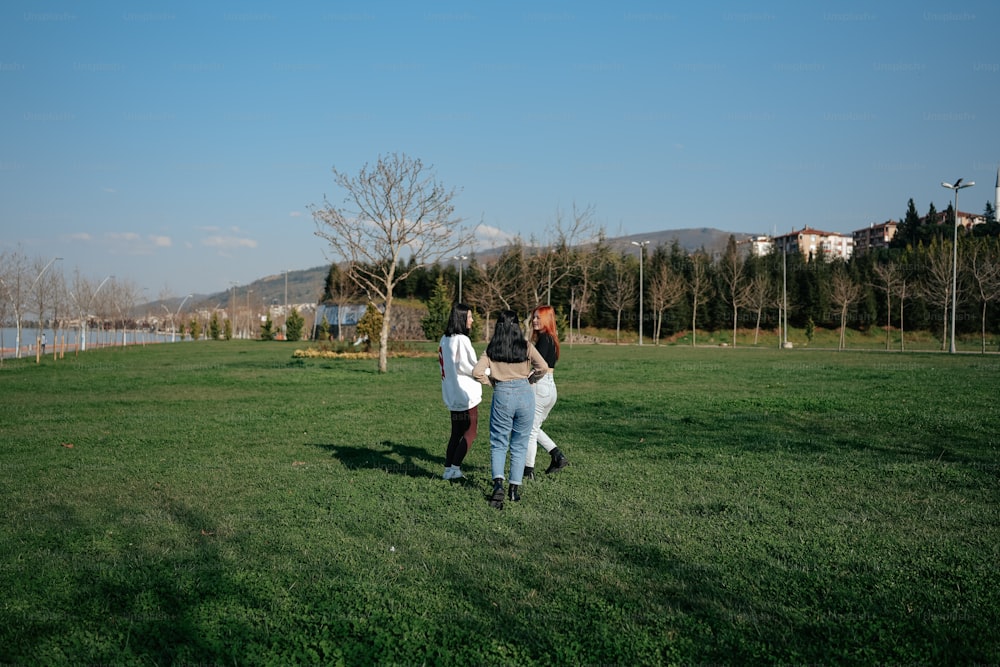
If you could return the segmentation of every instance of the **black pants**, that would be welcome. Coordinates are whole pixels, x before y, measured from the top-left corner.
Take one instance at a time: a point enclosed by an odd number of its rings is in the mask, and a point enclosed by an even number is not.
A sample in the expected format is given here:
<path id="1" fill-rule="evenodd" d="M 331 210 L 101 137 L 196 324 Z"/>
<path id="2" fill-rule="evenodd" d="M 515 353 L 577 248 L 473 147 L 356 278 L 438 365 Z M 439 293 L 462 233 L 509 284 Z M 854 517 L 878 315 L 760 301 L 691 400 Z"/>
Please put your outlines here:
<path id="1" fill-rule="evenodd" d="M 476 436 L 478 425 L 478 405 L 468 410 L 451 412 L 451 433 L 446 452 L 445 466 L 460 465 L 469 451 Z"/>

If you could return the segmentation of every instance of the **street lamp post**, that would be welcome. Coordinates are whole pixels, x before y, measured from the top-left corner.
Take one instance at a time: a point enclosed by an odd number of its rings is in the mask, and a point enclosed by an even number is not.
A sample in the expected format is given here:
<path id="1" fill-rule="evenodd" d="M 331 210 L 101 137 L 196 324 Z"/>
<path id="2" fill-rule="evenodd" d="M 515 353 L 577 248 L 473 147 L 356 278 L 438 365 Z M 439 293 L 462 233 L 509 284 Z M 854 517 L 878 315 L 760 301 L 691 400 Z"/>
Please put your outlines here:
<path id="1" fill-rule="evenodd" d="M 462 280 L 464 265 L 464 261 L 468 259 L 468 257 L 463 255 L 452 256 L 452 260 L 457 260 L 459 263 L 459 272 L 458 295 L 457 301 L 460 303 L 462 302 L 462 295 L 463 291 L 462 284 Z"/>
<path id="2" fill-rule="evenodd" d="M 172 319 L 172 323 L 171 342 L 176 342 L 176 320 L 184 304 L 187 300 L 193 296 L 193 294 L 188 294 L 190 295 L 185 296 L 178 307 L 178 308 Z"/>
<path id="3" fill-rule="evenodd" d="M 643 346 L 643 326 L 644 324 L 643 317 L 643 253 L 644 247 L 651 242 L 647 240 L 640 242 L 632 241 L 631 245 L 639 247 L 640 260 L 639 301 L 639 345 Z"/>
<path id="4" fill-rule="evenodd" d="M 86 341 L 88 333 L 89 315 L 89 311 L 97 295 L 107 282 L 115 276 L 109 275 L 101 282 L 88 301 L 85 311 L 81 315 L 82 320 L 81 327 L 81 338 L 79 347 L 81 351 L 86 351 Z"/>
<path id="5" fill-rule="evenodd" d="M 955 331 L 956 325 L 957 295 L 957 257 L 959 213 L 958 204 L 958 198 L 959 190 L 968 187 L 975 185 L 974 181 L 962 184 L 962 178 L 960 178 L 953 184 L 942 182 L 943 187 L 954 190 L 955 195 L 954 216 L 955 216 L 953 238 L 952 304 L 951 315 L 950 353 L 956 353 Z"/>
<path id="6" fill-rule="evenodd" d="M 788 252 L 787 245 L 787 236 L 785 236 L 782 245 L 783 274 L 782 296 L 781 330 L 782 334 L 781 347 L 786 349 L 788 345 L 787 335 L 788 323 L 787 279 L 787 256 Z"/>

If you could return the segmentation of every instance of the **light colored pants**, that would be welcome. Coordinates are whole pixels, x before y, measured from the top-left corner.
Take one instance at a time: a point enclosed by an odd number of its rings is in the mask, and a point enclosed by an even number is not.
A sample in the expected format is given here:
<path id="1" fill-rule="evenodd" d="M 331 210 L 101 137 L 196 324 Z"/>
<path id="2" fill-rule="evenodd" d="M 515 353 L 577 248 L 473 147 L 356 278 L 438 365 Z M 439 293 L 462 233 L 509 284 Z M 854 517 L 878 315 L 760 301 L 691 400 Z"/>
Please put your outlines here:
<path id="1" fill-rule="evenodd" d="M 534 419 L 528 443 L 525 466 L 534 468 L 538 444 L 542 445 L 546 452 L 550 452 L 556 447 L 556 443 L 540 428 L 557 400 L 557 391 L 553 375 L 548 373 L 534 385 L 535 397 L 535 408 Z"/>
<path id="2" fill-rule="evenodd" d="M 520 485 L 522 481 L 525 459 L 535 411 L 535 393 L 528 381 L 524 379 L 499 382 L 494 385 L 490 416 L 490 429 L 491 470 L 493 478 L 505 478 L 504 474 L 507 452 L 510 451 L 510 472 L 509 483 Z"/>

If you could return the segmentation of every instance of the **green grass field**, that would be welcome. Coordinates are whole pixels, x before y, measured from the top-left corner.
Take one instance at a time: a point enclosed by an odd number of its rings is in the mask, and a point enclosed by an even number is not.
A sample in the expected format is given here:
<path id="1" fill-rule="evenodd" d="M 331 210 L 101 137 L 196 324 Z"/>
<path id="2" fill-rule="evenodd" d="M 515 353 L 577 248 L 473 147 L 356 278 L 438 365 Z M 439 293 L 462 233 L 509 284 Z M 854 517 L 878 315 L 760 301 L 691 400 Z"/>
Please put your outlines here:
<path id="1" fill-rule="evenodd" d="M 567 470 L 526 484 L 522 501 L 499 512 L 488 506 L 488 390 L 463 484 L 439 479 L 448 427 L 435 358 L 390 359 L 389 374 L 379 376 L 370 360 L 293 359 L 293 344 L 228 341 L 99 350 L 57 361 L 8 360 L 0 371 L 0 580 L 0 661 L 3 665 L 156 664 L 282 665 L 313 664 L 993 664 L 1000 662 L 1000 585 L 1000 410 L 996 402 L 1000 356 L 669 347 L 565 346 L 557 375 L 559 401 L 545 427 L 573 462 Z"/>

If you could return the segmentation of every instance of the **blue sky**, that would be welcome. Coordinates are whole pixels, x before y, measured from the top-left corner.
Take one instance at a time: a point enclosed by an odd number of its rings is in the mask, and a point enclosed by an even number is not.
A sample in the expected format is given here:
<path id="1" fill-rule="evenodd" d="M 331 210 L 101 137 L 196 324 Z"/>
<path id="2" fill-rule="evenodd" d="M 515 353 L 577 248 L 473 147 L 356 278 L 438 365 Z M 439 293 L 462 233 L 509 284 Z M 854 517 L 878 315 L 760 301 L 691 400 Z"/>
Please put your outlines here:
<path id="1" fill-rule="evenodd" d="M 939 183 L 962 177 L 979 185 L 961 192 L 961 209 L 980 213 L 993 197 L 1000 150 L 1000 4 L 989 0 L 952 3 L 928 2 L 454 2 L 8 2 L 0 6 L 0 248 L 43 258 L 62 256 L 64 273 L 129 278 L 151 295 L 217 291 L 269 274 L 328 263 L 307 207 L 344 197 L 333 185 L 331 167 L 353 174 L 383 153 L 404 153 L 433 166 L 439 181 L 458 190 L 457 214 L 482 226 L 483 243 L 515 235 L 543 239 L 559 213 L 590 206 L 610 236 L 698 226 L 765 235 L 807 225 L 841 233 L 903 215 L 911 196 L 922 214 L 931 203 L 945 209 L 951 196 Z"/>

